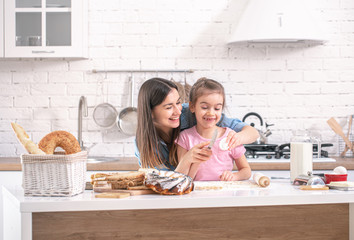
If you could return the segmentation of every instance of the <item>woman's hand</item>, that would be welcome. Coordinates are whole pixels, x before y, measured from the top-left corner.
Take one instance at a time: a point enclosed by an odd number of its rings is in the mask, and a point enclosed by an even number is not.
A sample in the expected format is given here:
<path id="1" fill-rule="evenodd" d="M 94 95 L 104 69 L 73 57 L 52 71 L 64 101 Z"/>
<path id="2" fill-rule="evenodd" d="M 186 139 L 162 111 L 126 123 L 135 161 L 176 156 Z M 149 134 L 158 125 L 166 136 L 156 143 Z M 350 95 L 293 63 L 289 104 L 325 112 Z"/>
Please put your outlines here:
<path id="1" fill-rule="evenodd" d="M 205 147 L 211 142 L 204 142 L 196 145 L 187 152 L 183 157 L 189 159 L 190 163 L 200 163 L 209 160 L 212 154 L 212 153 L 211 149 Z"/>
<path id="2" fill-rule="evenodd" d="M 242 134 L 240 133 L 238 133 L 234 131 L 230 131 L 226 139 L 226 143 L 228 143 L 228 150 L 230 150 L 238 146 L 243 144 Z"/>
<path id="3" fill-rule="evenodd" d="M 230 150 L 240 145 L 245 144 L 249 144 L 255 141 L 256 141 L 259 136 L 259 135 L 258 131 L 254 128 L 250 126 L 245 126 L 240 132 L 230 131 L 226 139 L 226 143 L 227 142 L 229 147 L 228 150 Z"/>
<path id="4" fill-rule="evenodd" d="M 223 181 L 233 181 L 237 180 L 235 175 L 230 171 L 224 171 L 220 177 L 220 180 Z"/>

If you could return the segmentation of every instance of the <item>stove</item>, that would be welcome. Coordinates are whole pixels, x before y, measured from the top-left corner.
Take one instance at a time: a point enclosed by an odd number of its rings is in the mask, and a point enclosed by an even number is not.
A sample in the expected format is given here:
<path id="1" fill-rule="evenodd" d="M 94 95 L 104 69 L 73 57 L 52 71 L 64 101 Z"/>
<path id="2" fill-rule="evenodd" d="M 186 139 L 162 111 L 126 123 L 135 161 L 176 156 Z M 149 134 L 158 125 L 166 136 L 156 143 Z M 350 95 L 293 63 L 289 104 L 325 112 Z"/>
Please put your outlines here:
<path id="1" fill-rule="evenodd" d="M 249 163 L 250 162 L 266 162 L 270 163 L 279 162 L 290 162 L 290 142 L 289 143 L 279 145 L 275 144 L 245 144 L 246 151 L 245 155 Z M 318 148 L 317 144 L 313 144 L 313 162 L 335 162 L 336 160 L 328 157 L 328 152 L 323 149 L 327 147 L 331 147 L 334 145 L 330 143 L 321 143 L 321 157 L 319 158 L 317 157 L 318 153 Z"/>

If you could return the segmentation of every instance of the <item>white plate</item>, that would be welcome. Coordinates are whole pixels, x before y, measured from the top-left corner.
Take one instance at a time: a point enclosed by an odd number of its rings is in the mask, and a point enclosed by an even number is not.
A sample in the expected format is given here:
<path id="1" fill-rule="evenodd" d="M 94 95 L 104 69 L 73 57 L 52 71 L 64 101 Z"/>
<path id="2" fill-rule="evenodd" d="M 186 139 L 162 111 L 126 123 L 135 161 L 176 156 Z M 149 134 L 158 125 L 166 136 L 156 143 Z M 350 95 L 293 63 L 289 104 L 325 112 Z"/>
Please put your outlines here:
<path id="1" fill-rule="evenodd" d="M 331 189 L 339 190 L 344 191 L 354 191 L 354 187 L 346 187 L 332 186 L 329 184 L 326 185 Z"/>

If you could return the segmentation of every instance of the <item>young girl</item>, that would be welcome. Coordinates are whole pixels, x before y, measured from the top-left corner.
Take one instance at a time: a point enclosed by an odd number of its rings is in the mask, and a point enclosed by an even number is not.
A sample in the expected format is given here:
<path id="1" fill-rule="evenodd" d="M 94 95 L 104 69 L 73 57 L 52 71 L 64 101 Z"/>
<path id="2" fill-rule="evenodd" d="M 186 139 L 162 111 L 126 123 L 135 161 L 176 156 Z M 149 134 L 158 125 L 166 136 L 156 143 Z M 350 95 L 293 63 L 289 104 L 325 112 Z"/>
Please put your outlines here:
<path id="1" fill-rule="evenodd" d="M 180 134 L 176 141 L 178 145 L 177 151 L 178 159 L 183 159 L 186 153 L 196 145 L 202 142 L 209 141 L 212 137 L 215 130 L 217 130 L 217 138 L 211 149 L 212 153 L 211 157 L 207 160 L 203 162 L 197 162 L 190 164 L 188 174 L 195 180 L 205 180 L 214 181 L 218 180 L 227 181 L 233 181 L 249 179 L 251 175 L 251 169 L 244 155 L 246 149 L 241 145 L 230 150 L 223 146 L 223 141 L 231 130 L 226 127 L 219 127 L 215 124 L 220 120 L 225 103 L 225 95 L 223 86 L 219 83 L 211 79 L 201 78 L 193 86 L 190 93 L 190 101 L 189 105 L 191 112 L 195 114 L 197 125 L 182 132 Z M 234 160 L 239 172 L 232 173 L 233 164 Z"/>
<path id="2" fill-rule="evenodd" d="M 203 147 L 209 143 L 201 143 L 195 146 L 185 154 L 185 159 L 177 159 L 177 146 L 175 142 L 180 132 L 195 125 L 196 121 L 189 109 L 188 104 L 181 104 L 180 98 L 177 87 L 172 81 L 160 78 L 153 78 L 144 82 L 140 88 L 138 96 L 138 124 L 136 138 L 136 149 L 135 154 L 139 160 L 139 166 L 146 168 L 154 168 L 168 170 L 174 170 L 183 173 L 188 173 L 191 164 L 197 162 L 208 160 L 212 152 Z M 222 116 L 218 126 L 228 127 L 234 130 L 228 134 L 228 144 L 230 148 L 243 144 L 254 142 L 259 136 L 256 129 L 242 122 L 238 119 L 230 119 L 223 115 Z"/>

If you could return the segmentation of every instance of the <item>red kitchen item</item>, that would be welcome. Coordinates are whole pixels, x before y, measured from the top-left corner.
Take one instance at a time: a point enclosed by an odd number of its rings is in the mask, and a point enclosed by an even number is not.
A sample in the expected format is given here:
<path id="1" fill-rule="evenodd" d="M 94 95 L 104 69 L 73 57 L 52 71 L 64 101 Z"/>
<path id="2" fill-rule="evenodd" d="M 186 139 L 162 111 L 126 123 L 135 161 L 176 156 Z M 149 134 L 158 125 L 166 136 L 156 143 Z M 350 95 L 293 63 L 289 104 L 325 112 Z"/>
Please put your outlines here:
<path id="1" fill-rule="evenodd" d="M 347 174 L 325 174 L 325 183 L 328 184 L 333 181 L 347 181 Z"/>

